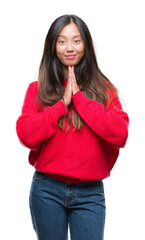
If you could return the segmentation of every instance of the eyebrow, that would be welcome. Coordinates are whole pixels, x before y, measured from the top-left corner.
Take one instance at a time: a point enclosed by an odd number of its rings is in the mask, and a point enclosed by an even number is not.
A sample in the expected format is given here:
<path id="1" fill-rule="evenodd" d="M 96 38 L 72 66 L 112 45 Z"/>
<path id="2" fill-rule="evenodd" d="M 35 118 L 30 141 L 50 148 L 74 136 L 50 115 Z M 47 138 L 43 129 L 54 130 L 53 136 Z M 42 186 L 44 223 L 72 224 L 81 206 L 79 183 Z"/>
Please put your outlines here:
<path id="1" fill-rule="evenodd" d="M 78 35 L 73 36 L 73 38 L 80 37 L 82 36 L 80 34 Z M 63 38 L 67 37 L 63 35 L 58 35 L 58 37 L 65 37 Z"/>

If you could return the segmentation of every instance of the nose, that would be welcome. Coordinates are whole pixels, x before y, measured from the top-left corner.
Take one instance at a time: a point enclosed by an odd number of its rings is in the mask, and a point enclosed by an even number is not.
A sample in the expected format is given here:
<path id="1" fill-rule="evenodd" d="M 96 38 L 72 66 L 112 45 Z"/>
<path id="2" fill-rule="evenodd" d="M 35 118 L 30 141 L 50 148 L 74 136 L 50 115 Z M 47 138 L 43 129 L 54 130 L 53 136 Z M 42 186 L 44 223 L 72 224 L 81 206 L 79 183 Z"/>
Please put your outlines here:
<path id="1" fill-rule="evenodd" d="M 67 44 L 67 50 L 68 52 L 72 52 L 73 50 L 72 42 L 69 41 Z"/>

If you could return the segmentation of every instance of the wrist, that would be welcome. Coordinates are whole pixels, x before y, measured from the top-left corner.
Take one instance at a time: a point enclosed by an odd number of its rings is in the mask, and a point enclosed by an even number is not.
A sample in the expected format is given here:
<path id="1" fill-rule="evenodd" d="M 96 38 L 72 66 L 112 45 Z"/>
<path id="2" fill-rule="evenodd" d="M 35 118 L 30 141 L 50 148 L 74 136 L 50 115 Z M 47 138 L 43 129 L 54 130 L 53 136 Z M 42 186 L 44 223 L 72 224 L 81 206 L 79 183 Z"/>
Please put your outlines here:
<path id="1" fill-rule="evenodd" d="M 66 106 L 65 102 L 63 97 L 61 100 L 67 109 L 67 104 Z"/>

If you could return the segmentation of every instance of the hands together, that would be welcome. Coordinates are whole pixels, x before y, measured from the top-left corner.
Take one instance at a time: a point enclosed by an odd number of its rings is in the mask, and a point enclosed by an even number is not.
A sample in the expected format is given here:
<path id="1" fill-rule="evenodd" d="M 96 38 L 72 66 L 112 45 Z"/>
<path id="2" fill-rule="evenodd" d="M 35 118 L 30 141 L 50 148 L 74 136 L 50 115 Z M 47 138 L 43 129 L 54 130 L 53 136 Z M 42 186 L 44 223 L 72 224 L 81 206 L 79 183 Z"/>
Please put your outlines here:
<path id="1" fill-rule="evenodd" d="M 73 95 L 80 90 L 79 89 L 79 88 L 76 81 L 74 70 L 74 66 L 69 66 L 68 69 L 68 80 L 66 88 L 64 93 L 63 100 L 63 101 L 67 108 L 71 102 L 71 99 L 72 95 Z"/>

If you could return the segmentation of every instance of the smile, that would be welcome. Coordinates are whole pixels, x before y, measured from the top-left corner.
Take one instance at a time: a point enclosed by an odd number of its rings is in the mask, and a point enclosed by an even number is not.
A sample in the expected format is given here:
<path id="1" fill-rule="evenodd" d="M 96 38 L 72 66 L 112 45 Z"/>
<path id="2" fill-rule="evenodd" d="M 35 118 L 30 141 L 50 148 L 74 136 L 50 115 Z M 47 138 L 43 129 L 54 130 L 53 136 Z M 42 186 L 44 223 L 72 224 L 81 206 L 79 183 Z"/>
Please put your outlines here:
<path id="1" fill-rule="evenodd" d="M 65 57 L 68 59 L 74 59 L 76 55 L 66 55 Z"/>

